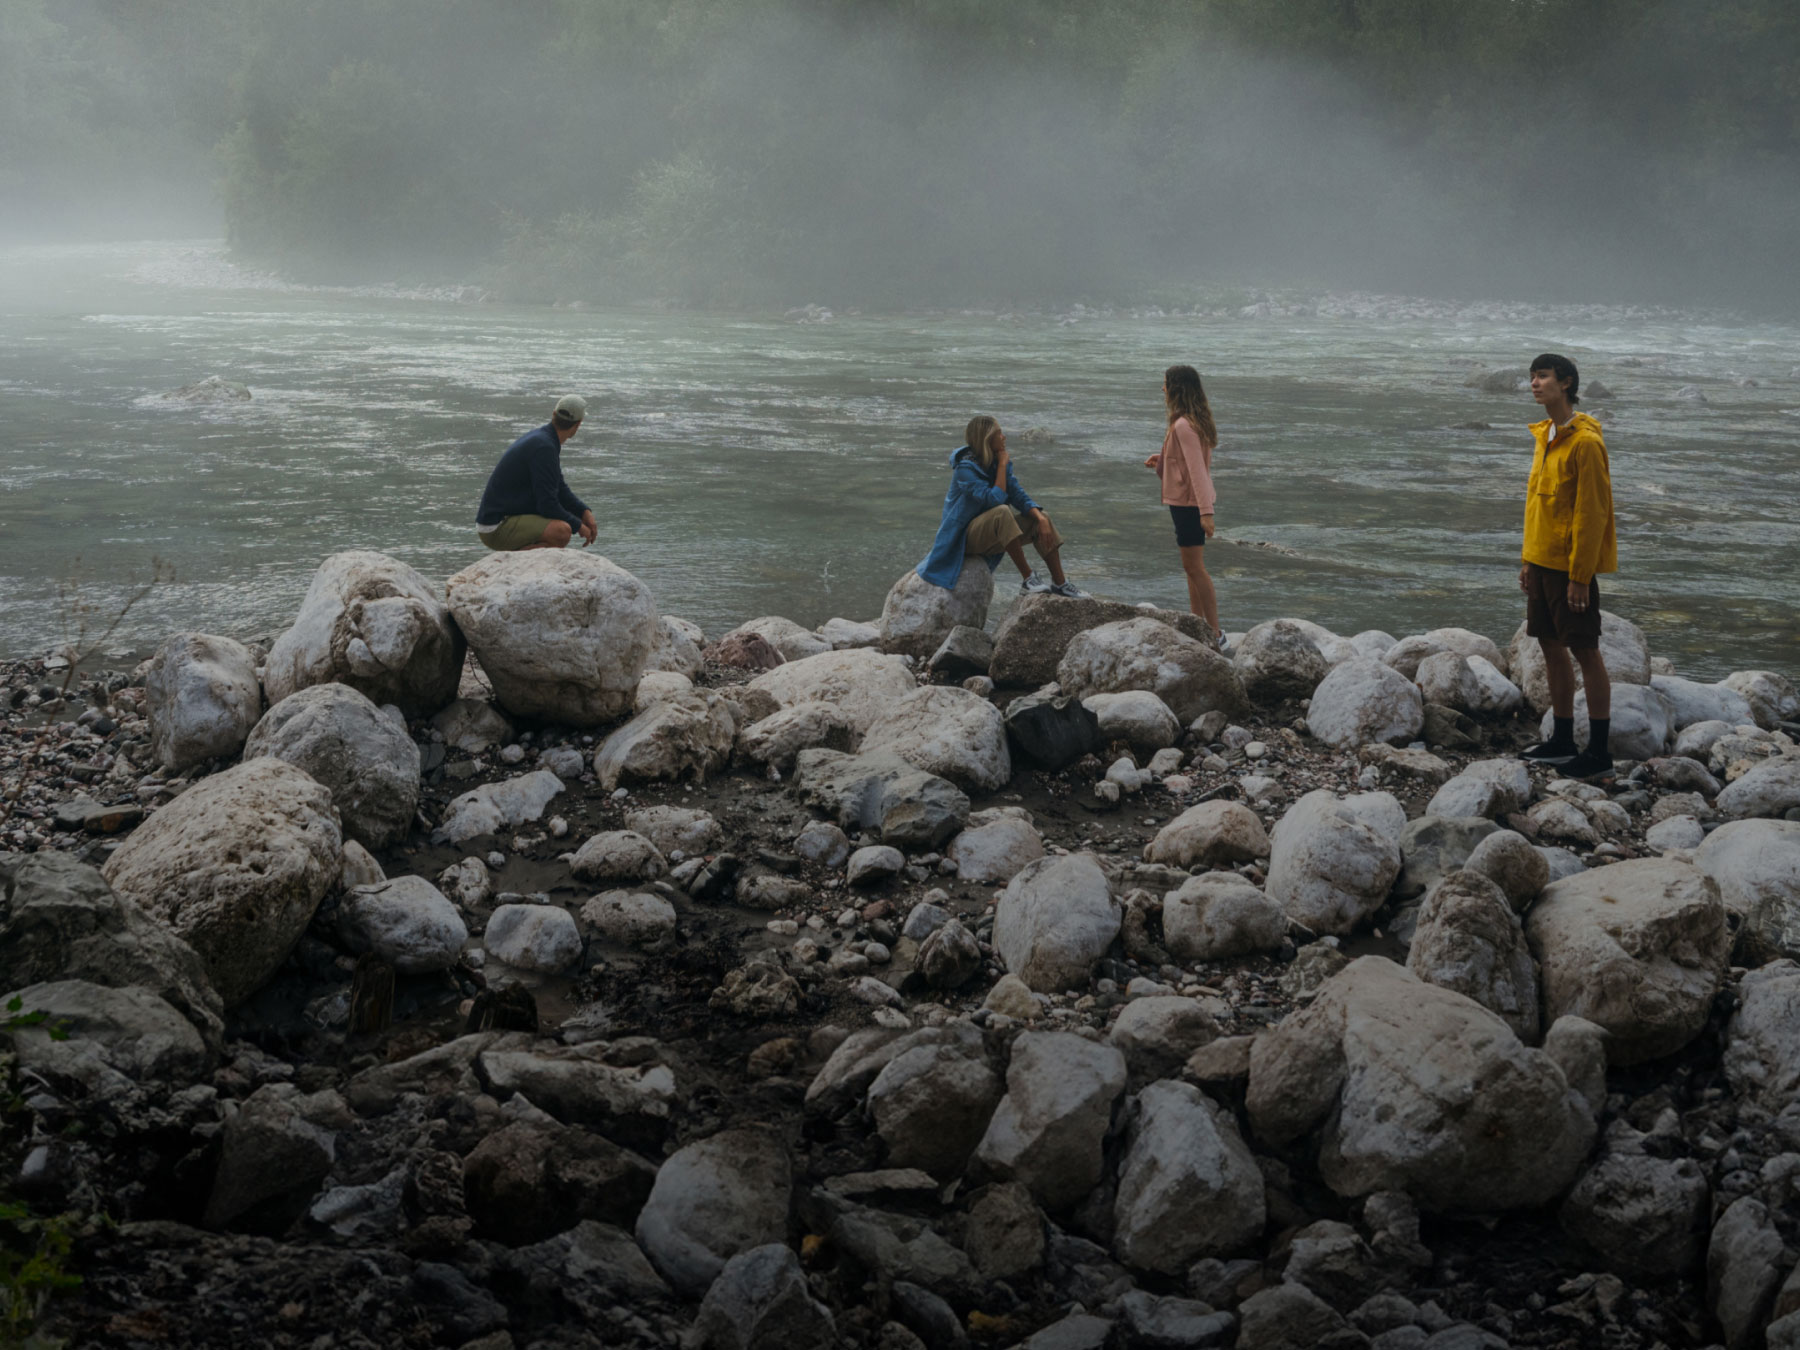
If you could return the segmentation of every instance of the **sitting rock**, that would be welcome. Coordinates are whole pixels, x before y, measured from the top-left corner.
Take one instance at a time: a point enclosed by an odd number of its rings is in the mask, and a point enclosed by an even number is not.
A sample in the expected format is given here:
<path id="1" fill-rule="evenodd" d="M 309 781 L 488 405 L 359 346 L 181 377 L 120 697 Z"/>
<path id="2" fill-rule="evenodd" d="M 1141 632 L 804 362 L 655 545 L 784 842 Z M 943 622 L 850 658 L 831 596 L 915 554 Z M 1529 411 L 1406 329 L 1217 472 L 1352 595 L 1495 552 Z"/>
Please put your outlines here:
<path id="1" fill-rule="evenodd" d="M 646 838 L 664 855 L 679 851 L 692 855 L 706 852 L 718 847 L 722 837 L 718 822 L 710 813 L 703 810 L 669 805 L 658 805 L 628 813 L 625 822 L 627 829 Z"/>
<path id="2" fill-rule="evenodd" d="M 1720 1327 L 1726 1350 L 1750 1350 L 1766 1341 L 1761 1331 L 1782 1285 L 1787 1252 L 1780 1231 L 1766 1206 L 1753 1196 L 1742 1196 L 1729 1204 L 1713 1226 L 1706 1257 L 1707 1290 L 1713 1314 Z"/>
<path id="3" fill-rule="evenodd" d="M 792 1185 L 790 1164 L 785 1146 L 772 1131 L 754 1126 L 726 1130 L 680 1148 L 658 1170 L 653 1188 L 636 1221 L 637 1241 L 658 1271 L 677 1291 L 691 1298 L 703 1294 L 735 1255 L 785 1238 Z"/>
<path id="4" fill-rule="evenodd" d="M 984 958 L 978 940 L 959 920 L 952 918 L 932 931 L 921 943 L 917 960 L 917 968 L 929 986 L 935 989 L 952 990 L 960 988 L 981 973 Z"/>
<path id="5" fill-rule="evenodd" d="M 1426 815 L 1446 818 L 1495 817 L 1523 810 L 1530 801 L 1533 789 L 1525 762 L 1515 759 L 1491 759 L 1472 763 L 1437 791 L 1426 808 Z"/>
<path id="6" fill-rule="evenodd" d="M 850 843 L 843 830 L 828 822 L 812 821 L 803 828 L 793 843 L 794 852 L 805 861 L 830 869 L 843 866 L 850 855 Z"/>
<path id="7" fill-rule="evenodd" d="M 884 845 L 876 845 L 858 849 L 849 856 L 845 877 L 851 885 L 870 886 L 889 880 L 900 872 L 905 862 L 904 855 L 896 848 Z"/>
<path id="8" fill-rule="evenodd" d="M 946 856 L 957 866 L 957 874 L 963 881 L 979 884 L 1005 884 L 1027 865 L 1046 855 L 1042 841 L 1030 822 L 1016 818 L 1002 818 L 982 826 L 965 829 L 953 839 L 946 850 Z"/>
<path id="9" fill-rule="evenodd" d="M 992 658 L 993 640 L 982 628 L 959 624 L 948 632 L 930 658 L 928 668 L 941 679 L 960 681 L 970 676 L 986 674 Z"/>
<path id="10" fill-rule="evenodd" d="M 517 778 L 482 785 L 453 799 L 432 836 L 433 843 L 461 843 L 481 835 L 497 835 L 504 830 L 539 820 L 552 799 L 564 791 L 563 781 L 548 770 L 538 770 Z"/>
<path id="11" fill-rule="evenodd" d="M 1668 702 L 1659 692 L 1647 685 L 1617 685 L 1613 688 L 1609 748 L 1615 757 L 1647 761 L 1665 754 L 1674 739 L 1674 724 Z M 1576 741 L 1584 745 L 1589 737 L 1589 727 L 1586 694 L 1584 689 L 1576 695 L 1574 712 Z M 1541 720 L 1541 733 L 1546 740 L 1554 733 L 1553 714 L 1546 712 Z"/>
<path id="12" fill-rule="evenodd" d="M 1083 705 L 1096 716 L 1102 740 L 1107 743 L 1124 741 L 1137 753 L 1147 757 L 1164 748 L 1176 745 L 1181 738 L 1182 726 L 1171 709 L 1156 695 L 1147 691 L 1136 690 L 1110 694 L 1094 694 L 1082 700 Z"/>
<path id="13" fill-rule="evenodd" d="M 1001 714 L 990 702 L 961 688 L 927 686 L 900 697 L 868 723 L 861 746 L 865 753 L 889 752 L 910 764 L 969 789 L 998 790 L 1009 782 L 1013 773 Z"/>
<path id="14" fill-rule="evenodd" d="M 559 906 L 540 904 L 508 904 L 497 907 L 488 921 L 482 944 L 493 959 L 518 969 L 550 974 L 562 973 L 580 959 L 583 944 L 573 916 Z"/>
<path id="15" fill-rule="evenodd" d="M 597 554 L 565 549 L 492 554 L 448 579 L 446 586 L 449 608 L 493 686 L 498 704 L 514 716 L 541 718 L 567 726 L 597 726 L 627 713 L 661 627 L 649 589 L 633 575 Z"/>
<path id="16" fill-rule="evenodd" d="M 634 712 L 641 713 L 658 703 L 668 699 L 693 692 L 693 683 L 686 675 L 676 672 L 646 672 L 640 679 L 633 698 L 632 707 Z"/>
<path id="17" fill-rule="evenodd" d="M 1541 970 L 1544 1016 L 1549 1022 L 1571 1013 L 1608 1031 L 1607 1054 L 1613 1065 L 1631 1064 L 1673 1053 L 1700 1033 L 1724 977 L 1731 939 L 1717 885 L 1691 865 L 1664 859 L 1631 860 L 1552 883 L 1529 913 L 1524 930 Z"/>
<path id="18" fill-rule="evenodd" d="M 1306 794 L 1285 813 L 1272 834 L 1267 893 L 1292 919 L 1317 934 L 1347 935 L 1381 905 L 1401 868 L 1400 834 L 1405 825 L 1404 811 L 1390 793 L 1357 794 L 1341 800 L 1325 788 Z"/>
<path id="19" fill-rule="evenodd" d="M 453 904 L 433 884 L 418 876 L 403 876 L 352 890 L 339 907 L 337 924 L 340 937 L 352 953 L 374 953 L 401 974 L 416 974 L 448 969 L 457 963 L 469 932 Z"/>
<path id="20" fill-rule="evenodd" d="M 1698 819 L 1692 816 L 1677 816 L 1660 821 L 1644 832 L 1644 843 L 1648 848 L 1665 853 L 1678 850 L 1691 850 L 1697 848 L 1707 836 Z"/>
<path id="21" fill-rule="evenodd" d="M 785 661 L 797 661 L 832 649 L 831 644 L 792 620 L 779 616 L 768 616 L 747 621 L 721 639 L 721 646 L 740 635 L 754 635 L 763 639 L 778 651 Z"/>
<path id="22" fill-rule="evenodd" d="M 1422 636 L 1439 645 L 1441 649 L 1457 654 L 1472 662 L 1477 659 L 1485 660 L 1504 676 L 1508 670 L 1508 657 L 1493 640 L 1464 628 L 1448 627 L 1431 630 Z"/>
<path id="23" fill-rule="evenodd" d="M 144 678 L 145 706 L 149 721 L 152 756 L 167 770 L 179 772 L 209 760 L 237 756 L 262 712 L 262 690 L 257 680 L 255 654 L 232 639 L 196 633 L 180 633 L 165 640 L 155 652 Z"/>
<path id="24" fill-rule="evenodd" d="M 290 1083 L 268 1083 L 251 1094 L 225 1124 L 218 1165 L 202 1219 L 211 1228 L 239 1227 L 268 1234 L 280 1233 L 298 1219 L 335 1162 L 337 1135 L 334 1118 L 344 1115 L 344 1104 L 335 1093 L 303 1094 Z"/>
<path id="25" fill-rule="evenodd" d="M 420 750 L 409 734 L 360 693 L 342 684 L 326 683 L 300 690 L 275 706 L 256 725 L 243 748 L 245 760 L 267 756 L 295 765 L 330 790 L 345 836 L 377 850 L 402 841 L 409 834 L 421 795 Z"/>
<path id="26" fill-rule="evenodd" d="M 1522 709 L 1525 702 L 1522 691 L 1505 674 L 1499 666 L 1477 655 L 1464 658 L 1477 686 L 1474 705 L 1466 710 L 1477 716 L 1499 718 L 1509 717 Z"/>
<path id="27" fill-rule="evenodd" d="M 1247 713 L 1249 706 L 1242 682 L 1230 660 L 1196 640 L 1151 617 L 1104 624 L 1074 636 L 1057 668 L 1056 679 L 1064 691 L 1084 698 L 1092 694 L 1144 690 L 1157 694 L 1183 724 L 1215 709 L 1233 715 Z"/>
<path id="28" fill-rule="evenodd" d="M 1426 745 L 1435 749 L 1459 752 L 1474 752 L 1482 746 L 1480 726 L 1468 715 L 1440 704 L 1425 703 L 1420 734 Z"/>
<path id="29" fill-rule="evenodd" d="M 1203 619 L 1190 613 L 1141 607 L 1121 602 L 1037 594 L 1023 596 L 1014 603 L 994 634 L 995 650 L 989 673 L 999 685 L 1038 687 L 1057 679 L 1057 669 L 1072 639 L 1078 634 L 1111 623 L 1150 618 L 1199 641 L 1209 636 Z"/>
<path id="30" fill-rule="evenodd" d="M 645 665 L 645 674 L 656 672 L 671 672 L 681 674 L 692 680 L 703 670 L 705 662 L 702 650 L 704 639 L 699 627 L 681 618 L 666 615 L 661 617 L 653 636 L 651 650 Z"/>
<path id="31" fill-rule="evenodd" d="M 594 755 L 594 770 L 602 788 L 610 791 L 625 782 L 672 781 L 687 778 L 699 782 L 727 766 L 738 729 L 729 702 L 709 690 L 669 697 L 652 705 L 608 736 Z"/>
<path id="32" fill-rule="evenodd" d="M 1341 1342 L 1347 1329 L 1343 1317 L 1329 1305 L 1299 1284 L 1283 1283 L 1257 1291 L 1245 1300 L 1238 1310 L 1240 1324 L 1236 1345 L 1243 1350 L 1302 1350 Z"/>
<path id="33" fill-rule="evenodd" d="M 704 650 L 705 659 L 722 666 L 752 671 L 767 671 L 775 669 L 785 663 L 785 659 L 772 643 L 759 634 L 741 631 L 732 633 Z"/>
<path id="34" fill-rule="evenodd" d="M 1704 764 L 1709 760 L 1712 748 L 1720 740 L 1733 734 L 1735 730 L 1734 725 L 1723 721 L 1705 721 L 1691 724 L 1678 732 L 1672 753 L 1677 756 L 1688 757 Z"/>
<path id="35" fill-rule="evenodd" d="M 1349 750 L 1370 742 L 1400 743 L 1417 738 L 1423 725 L 1423 700 L 1416 685 L 1389 665 L 1359 658 L 1335 666 L 1315 690 L 1307 715 L 1307 726 L 1312 735 L 1336 749 Z"/>
<path id="36" fill-rule="evenodd" d="M 796 760 L 794 787 L 802 801 L 831 813 L 841 829 L 857 832 L 878 828 L 884 841 L 902 848 L 940 848 L 957 832 L 970 810 L 969 798 L 947 780 L 916 768 L 892 753 L 866 753 L 853 756 L 822 749 L 802 750 Z"/>
<path id="37" fill-rule="evenodd" d="M 1220 961 L 1279 949 L 1288 931 L 1288 918 L 1281 906 L 1237 873 L 1217 872 L 1193 877 L 1163 897 L 1162 915 L 1164 940 L 1171 955 L 1181 961 Z"/>
<path id="38" fill-rule="evenodd" d="M 1162 827 L 1143 853 L 1147 861 L 1183 868 L 1197 866 L 1226 867 L 1269 857 L 1270 840 L 1257 814 L 1239 803 L 1217 800 L 1191 806 Z"/>
<path id="39" fill-rule="evenodd" d="M 1770 758 L 1743 773 L 1721 791 L 1714 803 L 1721 814 L 1737 819 L 1782 815 L 1800 806 L 1800 755 L 1785 755 L 1778 758 Z"/>
<path id="40" fill-rule="evenodd" d="M 1800 694 L 1789 680 L 1778 674 L 1767 671 L 1733 672 L 1721 682 L 1724 687 L 1742 696 L 1748 704 L 1756 726 L 1773 731 L 1780 722 L 1800 719 Z"/>
<path id="41" fill-rule="evenodd" d="M 1087 755 L 1099 753 L 1107 743 L 1096 714 L 1082 701 L 1071 696 L 1049 698 L 1030 695 L 1013 700 L 1005 712 L 1004 723 L 1011 749 L 1018 763 L 1052 772 L 1057 772 Z"/>
<path id="42" fill-rule="evenodd" d="M 472 856 L 463 859 L 447 868 L 438 876 L 436 884 L 442 893 L 461 910 L 474 910 L 485 908 L 492 894 L 491 880 L 486 863 L 482 858 Z"/>
<path id="43" fill-rule="evenodd" d="M 1316 643 L 1296 622 L 1279 619 L 1256 625 L 1246 635 L 1231 657 L 1249 698 L 1257 704 L 1274 705 L 1285 699 L 1308 699 L 1327 673 L 1329 664 Z"/>
<path id="44" fill-rule="evenodd" d="M 836 705 L 859 736 L 898 700 L 918 688 L 903 658 L 862 648 L 824 653 L 785 664 L 754 679 L 749 687 L 770 693 L 783 708 L 806 702 L 824 702 Z"/>
<path id="45" fill-rule="evenodd" d="M 1101 1181 L 1105 1171 L 1103 1143 L 1111 1122 L 1113 1106 L 1128 1081 L 1125 1059 L 1117 1049 L 1065 1032 L 1028 1032 L 1014 1039 L 1006 1080 L 1007 1090 L 982 1139 L 975 1156 L 983 1170 L 996 1178 L 1025 1184 L 1036 1202 L 1054 1213 L 1078 1203 Z"/>
<path id="46" fill-rule="evenodd" d="M 589 882 L 650 880 L 665 874 L 668 869 L 664 856 L 649 839 L 633 831 L 603 831 L 587 839 L 575 854 L 569 867 L 577 879 Z"/>
<path id="47" fill-rule="evenodd" d="M 653 893 L 614 890 L 605 892 L 586 902 L 581 911 L 581 919 L 608 940 L 623 945 L 638 947 L 652 946 L 672 936 L 677 926 L 677 912 L 666 899 Z"/>
<path id="48" fill-rule="evenodd" d="M 859 733 L 846 714 L 837 705 L 820 701 L 810 701 L 792 705 L 739 730 L 735 750 L 740 759 L 785 773 L 792 771 L 798 753 L 803 749 L 824 748 L 839 751 L 854 751 L 860 739 Z"/>
<path id="49" fill-rule="evenodd" d="M 938 1040 L 913 1042 L 888 1059 L 867 1089 L 866 1108 L 887 1153 L 887 1166 L 894 1168 L 917 1168 L 944 1183 L 960 1176 L 986 1131 L 1002 1095 L 1002 1083 L 985 1058 L 980 1036 L 952 1033 Z"/>
<path id="50" fill-rule="evenodd" d="M 1600 653 L 1617 697 L 1619 686 L 1626 684 L 1648 686 L 1652 675 L 1647 641 L 1642 630 L 1632 622 L 1604 609 L 1601 613 Z M 1520 622 L 1508 649 L 1509 673 L 1533 709 L 1543 711 L 1551 707 L 1550 689 L 1545 663 L 1538 641 L 1525 635 L 1526 623 Z M 1583 683 L 1578 666 L 1574 673 L 1578 689 Z"/>
<path id="51" fill-rule="evenodd" d="M 1717 885 L 1725 908 L 1742 918 L 1735 947 L 1737 963 L 1754 967 L 1783 958 L 1800 957 L 1800 821 L 1745 820 L 1726 823 L 1705 837 L 1694 853 L 1693 864 Z"/>
<path id="52" fill-rule="evenodd" d="M 1037 992 L 1057 992 L 1086 986 L 1092 967 L 1118 934 L 1122 917 L 1119 903 L 1112 897 L 1104 874 L 1092 853 L 1042 858 L 1023 869 L 1010 881 L 996 909 L 993 942 L 1008 970 Z"/>
<path id="53" fill-rule="evenodd" d="M 954 587 L 944 588 L 927 581 L 911 568 L 893 584 L 885 600 L 880 621 L 882 651 L 924 658 L 930 657 L 955 627 L 983 629 L 994 590 L 993 573 L 981 558 L 966 558 Z"/>
<path id="54" fill-rule="evenodd" d="M 1495 1210 L 1541 1207 L 1567 1189 L 1585 1160 L 1595 1132 L 1589 1108 L 1549 1053 L 1526 1048 L 1499 1018 L 1464 995 L 1426 983 L 1381 957 L 1362 957 L 1325 985 L 1312 1004 L 1255 1040 L 1246 1105 L 1258 1135 L 1281 1147 L 1317 1131 L 1319 1175 L 1341 1196 L 1403 1190 L 1428 1209 Z"/>
<path id="55" fill-rule="evenodd" d="M 106 863 L 102 873 L 113 889 L 186 941 L 200 957 L 211 982 L 228 1009 L 242 1002 L 273 975 L 305 930 L 321 900 L 335 888 L 342 869 L 341 835 L 328 790 L 301 770 L 277 759 L 249 761 L 200 781 L 155 813 L 125 841 Z"/>
<path id="56" fill-rule="evenodd" d="M 1129 1132 L 1114 1205 L 1115 1245 L 1120 1258 L 1136 1268 L 1172 1275 L 1184 1274 L 1198 1258 L 1229 1255 L 1261 1237 L 1267 1219 L 1263 1176 L 1229 1113 L 1217 1108 L 1197 1087 L 1164 1080 L 1147 1086 L 1137 1099 L 1138 1114 Z"/>
<path id="57" fill-rule="evenodd" d="M 9 1034 L 16 1070 L 51 1080 L 77 1083 L 92 1096 L 113 1099 L 155 1085 L 186 1087 L 201 1079 L 211 1069 L 211 1057 L 196 1026 L 163 1000 L 143 987 L 111 988 L 78 980 L 59 980 L 7 991 L 0 1003 L 18 999 L 20 1015 L 44 1014 L 45 1021 L 13 1027 Z"/>
<path id="58" fill-rule="evenodd" d="M 689 1338 L 696 1350 L 760 1350 L 764 1347 L 784 1347 L 788 1350 L 827 1350 L 840 1343 L 831 1311 L 813 1297 L 796 1253 L 782 1243 L 776 1242 L 745 1250 L 728 1261 L 706 1291 Z"/>
<path id="59" fill-rule="evenodd" d="M 443 737 L 446 745 L 470 754 L 479 754 L 495 747 L 511 743 L 515 734 L 514 725 L 486 700 L 459 698 L 444 707 L 432 717 L 431 724 Z"/>
<path id="60" fill-rule="evenodd" d="M 1550 882 L 1550 866 L 1543 854 L 1521 835 L 1511 830 L 1499 830 L 1478 841 L 1463 866 L 1467 871 L 1480 875 L 1497 884 L 1516 913 L 1524 913 Z"/>
<path id="61" fill-rule="evenodd" d="M 1519 918 L 1501 888 L 1484 876 L 1467 870 L 1450 875 L 1428 893 L 1419 913 L 1405 966 L 1422 980 L 1463 994 L 1500 1016 L 1523 1043 L 1536 1042 L 1539 1030 L 1539 993 L 1537 972 Z"/>
<path id="62" fill-rule="evenodd" d="M 1716 798 L 1724 786 L 1707 771 L 1705 765 L 1694 759 L 1676 755 L 1650 760 L 1646 766 L 1658 786 L 1673 792 L 1697 792 L 1709 800 Z"/>
<path id="63" fill-rule="evenodd" d="M 429 717 L 457 697 L 466 649 L 465 640 L 438 588 L 409 566 L 377 552 L 358 550 L 328 556 L 315 574 L 292 627 L 274 641 L 265 664 L 264 685 L 271 704 L 276 704 L 303 688 L 334 682 L 349 686 L 378 706 L 395 705 L 409 718 Z"/>

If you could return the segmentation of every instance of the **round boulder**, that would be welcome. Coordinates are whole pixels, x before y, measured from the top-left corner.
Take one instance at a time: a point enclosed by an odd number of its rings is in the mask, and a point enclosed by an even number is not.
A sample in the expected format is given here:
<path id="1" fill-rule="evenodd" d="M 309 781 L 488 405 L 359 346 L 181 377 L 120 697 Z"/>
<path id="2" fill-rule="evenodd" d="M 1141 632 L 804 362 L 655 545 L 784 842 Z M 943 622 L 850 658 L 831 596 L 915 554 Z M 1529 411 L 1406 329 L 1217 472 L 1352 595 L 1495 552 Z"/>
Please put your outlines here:
<path id="1" fill-rule="evenodd" d="M 409 875 L 355 888 L 343 899 L 338 912 L 338 934 L 353 952 L 372 952 L 390 963 L 400 974 L 415 974 L 448 969 L 456 964 L 469 933 L 451 900 L 424 878 Z"/>
<path id="2" fill-rule="evenodd" d="M 256 661 L 249 649 L 232 639 L 196 633 L 180 633 L 165 640 L 158 648 L 145 675 L 145 705 L 151 733 L 151 752 L 164 768 L 178 772 L 211 759 L 238 755 L 262 711 L 262 691 L 256 676 Z"/>
<path id="3" fill-rule="evenodd" d="M 421 788 L 419 748 L 405 729 L 359 692 L 341 683 L 325 683 L 304 688 L 275 705 L 257 724 L 244 747 L 245 760 L 268 757 L 292 763 L 328 788 L 339 813 L 345 835 L 375 850 L 404 840 L 418 810 Z"/>
<path id="4" fill-rule="evenodd" d="M 1249 706 L 1239 674 L 1229 659 L 1174 628 L 1151 617 L 1106 623 L 1073 636 L 1057 668 L 1057 680 L 1064 692 L 1083 699 L 1093 694 L 1145 689 L 1158 695 L 1184 725 L 1215 709 L 1234 716 L 1248 711 Z"/>
<path id="5" fill-rule="evenodd" d="M 970 789 L 997 790 L 1009 783 L 1013 771 L 1001 712 L 985 699 L 960 687 L 926 686 L 902 696 L 869 723 L 861 745 L 862 753 L 886 750 L 915 767 Z"/>
<path id="6" fill-rule="evenodd" d="M 984 628 L 994 589 L 993 573 L 981 558 L 966 558 L 954 588 L 937 587 L 911 568 L 894 583 L 885 599 L 879 624 L 881 649 L 886 652 L 929 658 L 954 627 Z"/>
<path id="7" fill-rule="evenodd" d="M 1417 685 L 1390 665 L 1358 657 L 1335 666 L 1314 691 L 1306 721 L 1311 734 L 1334 748 L 1346 751 L 1371 742 L 1400 743 L 1416 739 L 1424 726 L 1424 703 Z"/>
<path id="8" fill-rule="evenodd" d="M 1309 698 L 1330 669 L 1328 662 L 1316 640 L 1293 620 L 1277 619 L 1253 626 L 1238 645 L 1232 658 L 1249 698 L 1259 704 L 1271 705 L 1286 699 Z"/>

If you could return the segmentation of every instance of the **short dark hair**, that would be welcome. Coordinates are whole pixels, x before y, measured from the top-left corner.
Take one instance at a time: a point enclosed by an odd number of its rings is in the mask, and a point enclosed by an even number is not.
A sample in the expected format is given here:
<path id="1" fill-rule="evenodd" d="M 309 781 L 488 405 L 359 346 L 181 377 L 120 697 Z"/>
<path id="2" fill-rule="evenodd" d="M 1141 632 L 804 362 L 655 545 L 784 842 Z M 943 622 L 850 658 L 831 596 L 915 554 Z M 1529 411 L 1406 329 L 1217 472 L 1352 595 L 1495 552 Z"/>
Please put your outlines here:
<path id="1" fill-rule="evenodd" d="M 553 413 L 552 422 L 553 426 L 561 431 L 580 425 L 580 419 L 572 418 L 559 411 Z"/>
<path id="2" fill-rule="evenodd" d="M 1567 395 L 1571 404 L 1578 404 L 1579 374 L 1574 363 L 1566 357 L 1558 354 L 1547 353 L 1539 356 L 1532 361 L 1529 367 L 1530 372 L 1546 370 L 1552 373 L 1561 381 L 1567 380 Z"/>

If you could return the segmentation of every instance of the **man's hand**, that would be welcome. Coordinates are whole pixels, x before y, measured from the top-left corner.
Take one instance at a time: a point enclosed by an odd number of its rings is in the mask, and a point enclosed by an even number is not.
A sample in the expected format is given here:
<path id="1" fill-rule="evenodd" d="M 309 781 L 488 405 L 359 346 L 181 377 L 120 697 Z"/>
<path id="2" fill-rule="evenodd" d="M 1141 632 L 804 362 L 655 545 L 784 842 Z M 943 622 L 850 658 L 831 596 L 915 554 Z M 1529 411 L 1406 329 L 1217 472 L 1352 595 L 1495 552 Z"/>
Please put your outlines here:
<path id="1" fill-rule="evenodd" d="M 585 548 L 597 539 L 597 523 L 592 511 L 588 510 L 583 513 L 579 530 Z"/>
<path id="2" fill-rule="evenodd" d="M 1528 578 L 1529 576 L 1529 564 L 1522 564 L 1518 576 L 1519 587 L 1522 592 L 1529 594 Z"/>
<path id="3" fill-rule="evenodd" d="M 1162 457 L 1160 453 L 1151 454 L 1144 462 L 1144 466 L 1154 471 L 1160 469 Z"/>
<path id="4" fill-rule="evenodd" d="M 1215 531 L 1214 516 L 1211 514 L 1205 514 L 1201 516 L 1201 523 L 1205 536 L 1209 539 L 1215 536 Z"/>
<path id="5" fill-rule="evenodd" d="M 1590 590 L 1589 584 L 1583 583 L 1578 583 L 1571 580 L 1567 587 L 1567 599 L 1570 609 L 1578 613 L 1584 612 L 1589 608 Z"/>

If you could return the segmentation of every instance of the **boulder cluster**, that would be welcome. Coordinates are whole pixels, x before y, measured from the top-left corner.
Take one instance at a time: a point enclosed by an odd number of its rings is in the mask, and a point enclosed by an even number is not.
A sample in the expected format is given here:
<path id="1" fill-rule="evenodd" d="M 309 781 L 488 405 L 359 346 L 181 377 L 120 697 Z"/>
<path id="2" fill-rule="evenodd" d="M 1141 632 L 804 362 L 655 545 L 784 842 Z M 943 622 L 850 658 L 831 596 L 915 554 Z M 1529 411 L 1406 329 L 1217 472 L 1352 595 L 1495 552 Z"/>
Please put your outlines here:
<path id="1" fill-rule="evenodd" d="M 1618 780 L 1595 787 L 1515 758 L 1548 711 L 1537 645 L 1451 627 L 1399 638 L 1277 618 L 1214 651 L 1194 617 L 1106 600 L 1026 596 L 990 631 L 991 577 L 975 567 L 949 592 L 903 576 L 873 623 L 758 618 L 710 642 L 621 567 L 587 552 L 491 555 L 439 586 L 380 553 L 341 553 L 322 564 L 290 629 L 269 639 L 177 633 L 134 671 L 60 675 L 38 660 L 0 669 L 0 981 L 9 1004 L 1 1162 L 21 1203 L 78 1230 L 66 1259 L 84 1282 L 41 1303 L 39 1332 L 78 1344 L 556 1347 L 1203 1347 L 1800 1346 L 1800 695 L 1775 672 L 1685 680 L 1619 615 L 1603 617 Z"/>

